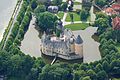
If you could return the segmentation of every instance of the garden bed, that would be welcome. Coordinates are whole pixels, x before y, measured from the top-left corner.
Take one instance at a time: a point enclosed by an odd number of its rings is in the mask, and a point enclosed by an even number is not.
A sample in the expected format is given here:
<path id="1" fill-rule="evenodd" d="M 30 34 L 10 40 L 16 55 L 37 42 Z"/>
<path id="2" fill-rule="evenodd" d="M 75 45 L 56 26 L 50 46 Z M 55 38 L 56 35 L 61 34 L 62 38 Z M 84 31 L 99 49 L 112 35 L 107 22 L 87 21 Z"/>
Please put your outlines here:
<path id="1" fill-rule="evenodd" d="M 70 13 L 74 14 L 73 15 L 73 20 L 76 21 L 81 21 L 80 17 L 81 16 L 74 12 L 69 12 L 66 18 L 67 23 L 68 22 L 71 22 Z"/>

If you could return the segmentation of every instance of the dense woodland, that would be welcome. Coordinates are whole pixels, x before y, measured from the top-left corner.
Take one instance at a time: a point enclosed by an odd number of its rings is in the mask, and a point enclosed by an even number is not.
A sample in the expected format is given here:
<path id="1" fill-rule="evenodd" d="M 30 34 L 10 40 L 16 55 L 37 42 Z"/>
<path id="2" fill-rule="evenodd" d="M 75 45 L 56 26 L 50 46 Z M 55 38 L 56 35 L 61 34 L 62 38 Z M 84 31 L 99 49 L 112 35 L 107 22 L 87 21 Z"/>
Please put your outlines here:
<path id="1" fill-rule="evenodd" d="M 45 3 L 45 5 L 38 5 L 36 1 L 37 0 L 22 0 L 24 1 L 22 5 L 21 9 L 17 17 L 17 21 L 14 25 L 13 30 L 12 28 L 12 33 L 9 38 L 5 46 L 5 48 L 0 50 L 0 75 L 5 77 L 8 80 L 109 80 L 109 78 L 115 77 L 119 77 L 120 75 L 120 51 L 119 53 L 117 49 L 115 44 L 120 43 L 120 35 L 119 37 L 120 31 L 118 30 L 113 30 L 111 24 L 111 17 L 106 15 L 102 13 L 98 13 L 96 19 L 95 26 L 98 27 L 98 30 L 96 34 L 97 35 L 99 36 L 100 48 L 101 53 L 102 57 L 102 60 L 91 63 L 90 64 L 84 63 L 79 64 L 77 63 L 72 64 L 62 63 L 59 62 L 52 65 L 48 64 L 45 63 L 42 58 L 38 58 L 32 57 L 21 52 L 19 47 L 22 41 L 27 30 L 30 22 L 32 18 L 32 14 L 34 14 L 36 17 L 36 23 L 41 29 L 46 31 L 48 29 L 54 29 L 54 24 L 57 18 L 52 13 L 46 12 L 46 6 L 50 5 L 48 4 L 50 3 Z M 55 4 L 59 6 L 61 4 L 61 0 L 54 0 L 54 3 L 52 4 Z M 66 2 L 65 4 L 61 6 L 65 6 Z M 65 8 L 61 8 L 64 10 L 65 10 Z M 44 24 L 44 23 L 48 23 L 49 24 Z"/>

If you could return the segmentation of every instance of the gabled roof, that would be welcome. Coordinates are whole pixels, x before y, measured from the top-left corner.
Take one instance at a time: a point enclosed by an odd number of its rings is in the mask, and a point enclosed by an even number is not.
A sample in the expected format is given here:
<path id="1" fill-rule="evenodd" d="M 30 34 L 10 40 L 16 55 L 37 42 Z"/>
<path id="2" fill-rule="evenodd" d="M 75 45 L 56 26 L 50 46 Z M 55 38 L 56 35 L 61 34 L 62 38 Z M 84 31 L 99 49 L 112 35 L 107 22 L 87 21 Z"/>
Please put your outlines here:
<path id="1" fill-rule="evenodd" d="M 76 44 L 82 44 L 83 42 L 83 41 L 80 35 L 78 35 L 76 40 L 75 41 Z"/>
<path id="2" fill-rule="evenodd" d="M 113 4 L 111 7 L 116 10 L 120 10 L 120 4 Z"/>
<path id="3" fill-rule="evenodd" d="M 113 29 L 114 29 L 117 30 L 115 29 L 120 30 L 120 18 L 119 17 L 115 17 L 113 20 Z"/>
<path id="4" fill-rule="evenodd" d="M 116 15 L 120 14 L 119 12 L 120 10 L 120 4 L 113 4 L 112 6 L 104 9 L 105 13 L 107 13 L 107 15 L 109 15 L 118 14 Z"/>

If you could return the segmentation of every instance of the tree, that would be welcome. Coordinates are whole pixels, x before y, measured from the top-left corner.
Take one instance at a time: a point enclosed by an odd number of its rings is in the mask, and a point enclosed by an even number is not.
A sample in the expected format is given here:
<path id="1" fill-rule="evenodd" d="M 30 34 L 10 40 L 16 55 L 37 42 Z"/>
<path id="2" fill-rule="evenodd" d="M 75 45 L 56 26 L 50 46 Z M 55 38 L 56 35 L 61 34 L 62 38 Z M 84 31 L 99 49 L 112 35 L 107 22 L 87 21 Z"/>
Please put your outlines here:
<path id="1" fill-rule="evenodd" d="M 65 3 L 63 3 L 61 7 L 63 11 L 66 11 L 68 6 L 66 1 Z"/>
<path id="2" fill-rule="evenodd" d="M 5 76 L 5 75 L 9 75 L 11 71 L 10 66 L 11 68 L 11 64 L 10 59 L 11 56 L 12 55 L 8 54 L 8 52 L 2 50 L 1 52 L 0 50 L 0 75 Z"/>
<path id="3" fill-rule="evenodd" d="M 105 60 L 102 64 L 103 66 L 103 68 L 108 74 L 110 70 L 110 64 L 106 61 Z"/>
<path id="4" fill-rule="evenodd" d="M 109 80 L 108 77 L 107 73 L 103 70 L 101 72 L 100 70 L 97 74 L 97 80 Z"/>
<path id="5" fill-rule="evenodd" d="M 59 5 L 63 4 L 62 3 L 62 0 L 53 0 L 53 4 L 58 6 Z"/>
<path id="6" fill-rule="evenodd" d="M 114 60 L 110 63 L 112 75 L 115 75 L 120 76 L 120 60 Z"/>
<path id="7" fill-rule="evenodd" d="M 8 39 L 5 46 L 5 50 L 8 51 L 9 51 L 10 44 L 11 46 L 12 44 L 13 43 L 11 39 Z"/>
<path id="8" fill-rule="evenodd" d="M 80 69 L 82 70 L 86 70 L 85 71 L 88 69 L 88 65 L 83 63 L 80 65 Z"/>
<path id="9" fill-rule="evenodd" d="M 68 69 L 64 68 L 61 67 L 60 64 L 55 64 L 51 66 L 50 65 L 46 65 L 42 70 L 42 73 L 40 73 L 38 80 L 73 80 L 72 74 L 71 73 Z"/>
<path id="10" fill-rule="evenodd" d="M 39 69 L 35 68 L 32 68 L 27 77 L 26 76 L 26 80 L 38 80 L 39 73 L 40 73 Z"/>
<path id="11" fill-rule="evenodd" d="M 68 14 L 70 15 L 71 21 L 72 22 L 74 22 L 74 18 L 73 13 Z"/>
<path id="12" fill-rule="evenodd" d="M 35 61 L 34 65 L 32 66 L 35 68 L 43 68 L 45 65 L 45 63 L 42 58 L 37 58 Z"/>
<path id="13" fill-rule="evenodd" d="M 23 60 L 22 64 L 23 68 L 21 69 L 25 72 L 23 73 L 27 75 L 30 71 L 33 66 L 34 62 L 33 58 L 28 55 L 24 55 L 26 56 L 23 56 Z"/>
<path id="14" fill-rule="evenodd" d="M 96 14 L 96 20 L 100 18 L 108 18 L 108 17 L 105 13 L 101 12 L 100 12 Z"/>
<path id="15" fill-rule="evenodd" d="M 32 0 L 31 4 L 31 8 L 34 10 L 37 6 L 37 2 L 36 1 L 38 0 Z"/>
<path id="16" fill-rule="evenodd" d="M 83 77 L 87 75 L 87 73 L 83 70 L 78 70 L 74 72 L 74 80 L 80 80 L 82 76 Z"/>
<path id="17" fill-rule="evenodd" d="M 103 68 L 101 64 L 99 63 L 96 65 L 95 72 L 99 72 L 99 71 L 103 70 Z"/>
<path id="18" fill-rule="evenodd" d="M 40 5 L 34 10 L 35 14 L 40 14 L 38 13 L 45 12 L 46 11 L 46 7 L 44 5 Z"/>
<path id="19" fill-rule="evenodd" d="M 45 13 L 40 13 L 40 14 L 35 17 L 37 17 L 36 22 L 38 26 L 39 26 L 42 31 L 45 31 L 49 29 L 54 29 L 55 21 L 57 20 L 57 16 L 54 15 L 54 14 L 47 12 L 43 12 Z"/>
<path id="20" fill-rule="evenodd" d="M 80 17 L 82 21 L 86 21 L 89 15 L 89 11 L 85 10 L 86 9 L 82 9 L 80 15 Z"/>
<path id="21" fill-rule="evenodd" d="M 83 80 L 93 80 L 89 77 L 91 76 L 87 76 L 82 79 Z"/>
<path id="22" fill-rule="evenodd" d="M 97 80 L 97 77 L 95 72 L 91 69 L 87 71 L 87 75 L 91 77 L 89 78 L 92 80 Z"/>
<path id="23" fill-rule="evenodd" d="M 22 69 L 22 63 L 23 61 L 20 55 L 14 55 L 10 58 L 11 62 L 11 76 L 18 77 L 19 77 L 24 75 Z"/>
<path id="24" fill-rule="evenodd" d="M 107 0 L 95 0 L 95 3 L 101 7 L 105 6 L 107 4 Z"/>
<path id="25" fill-rule="evenodd" d="M 24 36 L 24 30 L 23 29 L 19 29 L 19 33 L 18 38 L 20 40 L 22 40 Z"/>
<path id="26" fill-rule="evenodd" d="M 19 22 L 16 22 L 14 25 L 13 30 L 12 28 L 12 33 L 15 38 L 17 34 L 19 29 Z"/>
<path id="27" fill-rule="evenodd" d="M 106 31 L 106 30 L 109 26 L 109 24 L 108 19 L 104 18 L 100 18 L 95 21 L 95 26 L 98 27 L 97 34 L 99 35 Z"/>

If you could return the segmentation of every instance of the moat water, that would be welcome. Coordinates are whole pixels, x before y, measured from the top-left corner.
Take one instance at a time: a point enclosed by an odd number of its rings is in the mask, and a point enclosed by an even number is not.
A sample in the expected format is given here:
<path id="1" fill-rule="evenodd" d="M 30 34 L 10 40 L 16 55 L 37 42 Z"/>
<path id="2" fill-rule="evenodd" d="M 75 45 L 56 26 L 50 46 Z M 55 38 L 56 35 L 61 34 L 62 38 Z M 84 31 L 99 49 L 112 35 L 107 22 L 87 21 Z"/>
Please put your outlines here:
<path id="1" fill-rule="evenodd" d="M 17 0 L 0 0 L 0 41 L 1 41 L 3 34 L 8 24 L 12 14 L 14 10 L 15 6 L 17 2 Z"/>

